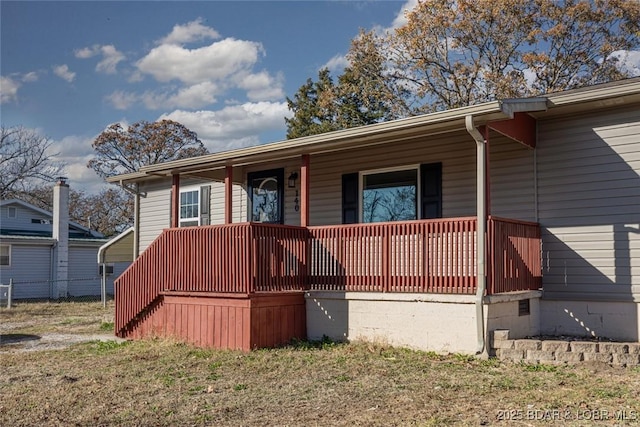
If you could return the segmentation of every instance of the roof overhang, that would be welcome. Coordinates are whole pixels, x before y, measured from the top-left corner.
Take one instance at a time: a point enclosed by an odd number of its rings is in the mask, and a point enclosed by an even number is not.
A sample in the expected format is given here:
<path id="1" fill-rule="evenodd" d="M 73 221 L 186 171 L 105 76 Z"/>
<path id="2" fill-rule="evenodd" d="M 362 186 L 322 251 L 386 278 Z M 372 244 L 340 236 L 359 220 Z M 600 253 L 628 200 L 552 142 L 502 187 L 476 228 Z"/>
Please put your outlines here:
<path id="1" fill-rule="evenodd" d="M 552 94 L 536 98 L 511 99 L 491 102 L 354 128 L 217 153 L 191 158 L 177 160 L 143 167 L 137 172 L 107 178 L 108 182 L 121 184 L 139 181 L 156 177 L 203 172 L 223 169 L 227 166 L 240 166 L 298 157 L 305 154 L 309 155 L 332 152 L 400 141 L 414 138 L 466 130 L 465 120 L 466 116 L 472 116 L 474 124 L 479 127 L 486 125 L 498 132 L 529 147 L 535 146 L 535 118 L 546 115 L 548 109 L 571 105 L 584 105 L 584 108 L 592 108 L 592 103 L 612 103 L 618 97 L 633 94 L 640 97 L 640 78 L 636 78 L 614 83 Z"/>
<path id="2" fill-rule="evenodd" d="M 97 262 L 100 263 L 127 262 L 132 262 L 134 259 L 133 246 L 134 248 L 134 227 L 131 227 L 110 240 L 99 248 L 97 255 Z"/>

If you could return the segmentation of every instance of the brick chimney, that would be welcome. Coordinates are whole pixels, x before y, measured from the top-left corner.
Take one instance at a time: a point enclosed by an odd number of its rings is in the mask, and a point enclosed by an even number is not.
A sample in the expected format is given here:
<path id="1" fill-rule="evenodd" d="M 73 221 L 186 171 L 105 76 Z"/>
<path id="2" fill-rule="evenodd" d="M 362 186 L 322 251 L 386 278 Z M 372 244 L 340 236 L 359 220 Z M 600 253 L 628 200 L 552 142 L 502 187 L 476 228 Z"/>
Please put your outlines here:
<path id="1" fill-rule="evenodd" d="M 54 251 L 54 272 L 53 276 L 55 281 L 53 288 L 53 298 L 67 298 L 68 286 L 69 239 L 69 186 L 66 182 L 66 178 L 59 177 L 53 191 L 53 229 L 52 236 L 56 243 Z"/>

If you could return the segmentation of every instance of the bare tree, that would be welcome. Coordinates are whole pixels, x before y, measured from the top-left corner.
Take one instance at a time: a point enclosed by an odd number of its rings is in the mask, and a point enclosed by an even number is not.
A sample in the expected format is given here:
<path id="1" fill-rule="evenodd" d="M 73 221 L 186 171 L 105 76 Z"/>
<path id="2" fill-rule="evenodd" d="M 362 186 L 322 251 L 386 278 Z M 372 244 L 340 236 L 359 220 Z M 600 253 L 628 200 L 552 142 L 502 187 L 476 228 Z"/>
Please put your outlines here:
<path id="1" fill-rule="evenodd" d="M 53 160 L 55 154 L 51 152 L 52 142 L 49 138 L 39 135 L 36 131 L 19 126 L 15 127 L 8 127 L 2 126 L 0 138 L 0 199 L 4 199 L 21 196 L 44 182 L 52 182 L 62 172 L 62 165 Z"/>
<path id="2" fill-rule="evenodd" d="M 620 55 L 640 47 L 640 2 L 624 0 L 420 0 L 414 9 L 406 13 L 407 23 L 383 36 L 372 32 L 359 36 L 365 43 L 352 43 L 350 55 L 364 58 L 371 56 L 386 58 L 386 71 L 379 74 L 389 88 L 386 93 L 398 95 L 391 105 L 406 106 L 405 115 L 417 114 L 466 106 L 492 100 L 536 95 L 629 77 L 629 72 L 620 66 Z"/>
<path id="3" fill-rule="evenodd" d="M 124 173 L 137 171 L 140 167 L 172 160 L 191 157 L 206 154 L 207 150 L 198 138 L 196 133 L 190 130 L 180 123 L 169 120 L 163 120 L 156 122 L 143 121 L 135 123 L 125 129 L 118 123 L 111 125 L 96 138 L 92 145 L 96 153 L 95 157 L 88 162 L 87 166 L 95 171 L 100 177 L 108 177 Z"/>
<path id="4" fill-rule="evenodd" d="M 92 230 L 110 236 L 117 234 L 133 223 L 133 201 L 128 194 L 116 188 L 105 189 L 94 195 L 88 195 L 84 192 L 71 189 L 69 196 L 69 215 L 71 220 Z M 22 195 L 21 199 L 33 205 L 49 211 L 53 210 L 53 187 L 49 185 L 41 185 Z"/>

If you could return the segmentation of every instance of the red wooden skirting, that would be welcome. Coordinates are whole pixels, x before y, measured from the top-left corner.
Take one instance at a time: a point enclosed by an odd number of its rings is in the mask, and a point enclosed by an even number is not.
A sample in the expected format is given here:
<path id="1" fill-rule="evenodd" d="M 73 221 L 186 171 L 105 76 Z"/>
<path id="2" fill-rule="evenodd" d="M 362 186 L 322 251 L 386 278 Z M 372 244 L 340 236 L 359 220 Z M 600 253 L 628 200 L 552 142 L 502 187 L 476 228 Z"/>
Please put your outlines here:
<path id="1" fill-rule="evenodd" d="M 475 238 L 477 221 L 473 218 L 456 218 L 454 219 L 422 220 L 418 221 L 310 227 L 311 272 L 308 282 L 310 289 L 373 292 L 420 292 L 470 294 L 475 292 L 476 283 Z"/>
<path id="2" fill-rule="evenodd" d="M 306 244 L 307 232 L 304 228 L 264 224 L 244 223 L 228 225 L 166 229 L 147 249 L 116 281 L 116 331 L 121 331 L 138 316 L 163 292 L 171 291 L 182 292 L 211 292 L 248 295 L 257 292 L 278 292 L 305 289 L 301 281 L 306 263 Z"/>
<path id="3" fill-rule="evenodd" d="M 489 249 L 488 294 L 494 294 L 525 290 L 534 290 L 542 287 L 541 253 L 541 238 L 539 225 L 536 223 L 491 217 L 488 222 Z"/>
<path id="4" fill-rule="evenodd" d="M 231 295 L 204 293 L 168 292 L 163 294 L 144 313 L 136 324 L 126 327 L 121 336 L 129 338 L 170 337 L 202 347 L 232 349 L 248 351 L 255 348 L 272 347 L 288 343 L 293 338 L 306 339 L 306 313 L 303 293 L 257 293 L 250 295 Z"/>

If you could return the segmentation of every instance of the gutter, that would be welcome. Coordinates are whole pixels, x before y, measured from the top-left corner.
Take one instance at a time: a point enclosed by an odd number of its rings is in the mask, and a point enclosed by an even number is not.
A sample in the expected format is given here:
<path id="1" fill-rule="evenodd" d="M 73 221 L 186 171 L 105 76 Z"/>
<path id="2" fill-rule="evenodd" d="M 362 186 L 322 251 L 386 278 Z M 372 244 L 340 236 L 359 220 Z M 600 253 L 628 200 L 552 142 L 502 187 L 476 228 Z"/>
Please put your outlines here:
<path id="1" fill-rule="evenodd" d="M 486 138 L 476 127 L 474 120 L 478 115 L 471 112 L 465 116 L 465 126 L 467 131 L 476 143 L 477 171 L 477 193 L 476 197 L 477 203 L 477 230 L 476 249 L 477 287 L 475 305 L 476 305 L 477 353 L 488 357 L 486 341 L 484 310 L 484 297 L 487 287 L 486 262 L 487 238 L 487 201 L 488 197 L 487 190 L 487 144 L 488 132 Z M 547 98 L 535 98 L 515 99 L 500 101 L 500 109 L 504 115 L 513 119 L 516 113 L 525 113 L 547 111 Z M 483 120 L 484 125 L 488 127 L 491 120 Z"/>
<path id="2" fill-rule="evenodd" d="M 476 249 L 477 287 L 475 303 L 476 309 L 476 321 L 477 343 L 476 354 L 483 354 L 487 353 L 485 342 L 484 315 L 484 296 L 487 285 L 485 258 L 486 240 L 486 165 L 485 161 L 486 157 L 486 141 L 482 134 L 475 128 L 473 115 L 466 115 L 465 120 L 466 130 L 476 142 L 477 172 L 477 193 L 476 197 L 477 201 L 477 230 Z"/>

